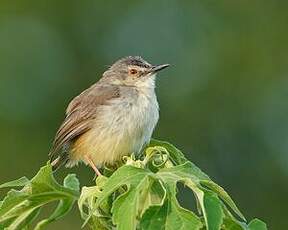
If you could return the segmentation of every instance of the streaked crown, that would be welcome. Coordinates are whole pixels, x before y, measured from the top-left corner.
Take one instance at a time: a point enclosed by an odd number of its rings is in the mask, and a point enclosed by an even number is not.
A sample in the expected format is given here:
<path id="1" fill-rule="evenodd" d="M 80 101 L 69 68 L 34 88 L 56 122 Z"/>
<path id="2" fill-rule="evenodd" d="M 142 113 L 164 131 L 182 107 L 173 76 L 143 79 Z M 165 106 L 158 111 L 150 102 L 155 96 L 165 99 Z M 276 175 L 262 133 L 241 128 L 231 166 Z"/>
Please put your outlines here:
<path id="1" fill-rule="evenodd" d="M 151 68 L 152 66 L 151 64 L 146 61 L 141 57 L 139 56 L 129 56 L 120 59 L 114 63 L 111 67 L 111 68 L 124 65 L 127 66 L 136 66 L 144 68 Z"/>

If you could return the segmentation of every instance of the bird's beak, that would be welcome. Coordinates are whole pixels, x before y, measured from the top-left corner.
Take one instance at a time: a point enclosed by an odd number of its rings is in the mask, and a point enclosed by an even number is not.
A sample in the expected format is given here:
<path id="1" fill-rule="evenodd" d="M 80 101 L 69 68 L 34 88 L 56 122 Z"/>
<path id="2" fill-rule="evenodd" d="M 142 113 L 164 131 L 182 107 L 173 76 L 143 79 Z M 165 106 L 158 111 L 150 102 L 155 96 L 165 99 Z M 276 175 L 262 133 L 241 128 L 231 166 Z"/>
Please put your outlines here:
<path id="1" fill-rule="evenodd" d="M 166 68 L 170 66 L 169 64 L 164 64 L 160 65 L 154 66 L 147 72 L 151 73 L 155 73 Z"/>

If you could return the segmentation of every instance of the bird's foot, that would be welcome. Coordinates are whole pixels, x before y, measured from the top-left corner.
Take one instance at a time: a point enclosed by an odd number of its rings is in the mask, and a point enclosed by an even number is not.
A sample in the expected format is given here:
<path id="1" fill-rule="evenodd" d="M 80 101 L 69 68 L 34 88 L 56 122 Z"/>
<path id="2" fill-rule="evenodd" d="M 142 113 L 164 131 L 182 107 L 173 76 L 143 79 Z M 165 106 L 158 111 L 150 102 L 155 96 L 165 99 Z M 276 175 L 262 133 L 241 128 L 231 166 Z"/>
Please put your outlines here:
<path id="1" fill-rule="evenodd" d="M 99 171 L 92 159 L 88 156 L 85 157 L 85 158 L 87 162 L 94 171 L 95 172 L 95 176 L 94 179 L 96 179 L 96 177 L 101 176 L 102 176 L 101 172 Z"/>

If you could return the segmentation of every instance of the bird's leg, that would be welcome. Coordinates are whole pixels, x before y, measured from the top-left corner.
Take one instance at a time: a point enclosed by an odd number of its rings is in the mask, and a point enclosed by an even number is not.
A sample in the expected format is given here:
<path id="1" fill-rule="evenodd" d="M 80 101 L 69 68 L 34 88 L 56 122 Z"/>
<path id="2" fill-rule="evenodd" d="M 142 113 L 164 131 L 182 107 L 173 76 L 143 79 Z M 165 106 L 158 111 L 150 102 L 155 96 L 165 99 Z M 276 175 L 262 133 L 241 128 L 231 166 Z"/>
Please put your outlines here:
<path id="1" fill-rule="evenodd" d="M 102 176 L 101 172 L 98 170 L 95 164 L 92 159 L 88 156 L 86 154 L 85 158 L 87 162 L 90 166 L 95 172 L 97 176 Z"/>

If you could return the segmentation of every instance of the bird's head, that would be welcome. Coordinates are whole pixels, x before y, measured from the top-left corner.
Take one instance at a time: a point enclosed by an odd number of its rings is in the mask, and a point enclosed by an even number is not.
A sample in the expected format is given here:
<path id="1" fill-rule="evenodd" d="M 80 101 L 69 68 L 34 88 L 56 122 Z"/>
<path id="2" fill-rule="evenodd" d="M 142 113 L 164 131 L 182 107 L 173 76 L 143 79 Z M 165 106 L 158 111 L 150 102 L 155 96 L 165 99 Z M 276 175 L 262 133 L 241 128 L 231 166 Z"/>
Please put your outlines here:
<path id="1" fill-rule="evenodd" d="M 149 87 L 150 83 L 154 86 L 155 77 L 157 72 L 169 66 L 169 64 L 157 65 L 152 65 L 139 56 L 128 56 L 117 61 L 106 71 L 104 72 L 103 76 L 106 81 L 111 81 L 111 83 L 115 84 L 131 86 L 143 86 L 147 85 Z"/>

